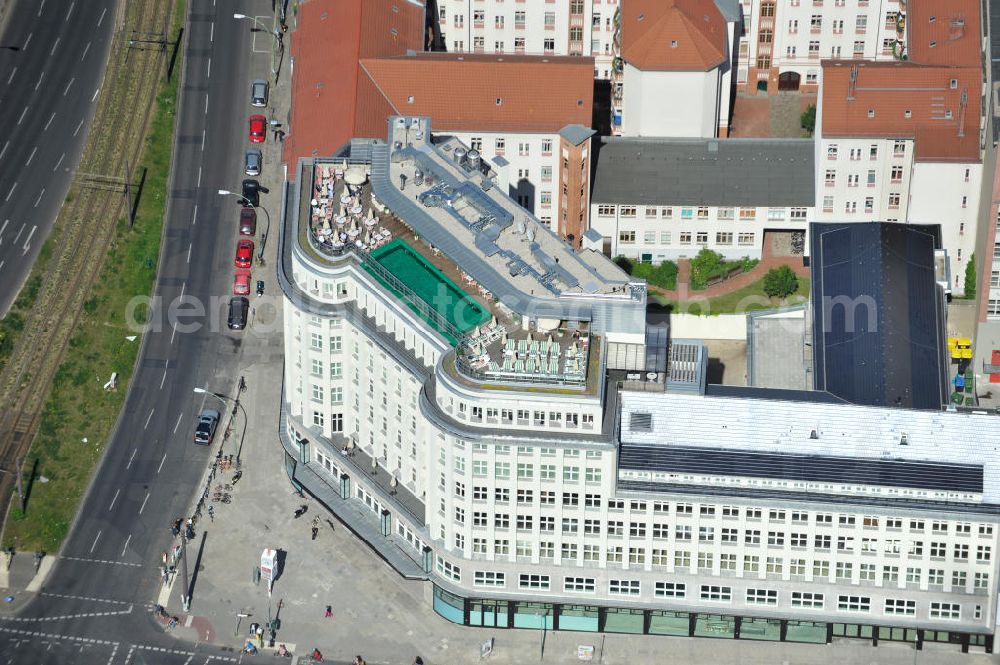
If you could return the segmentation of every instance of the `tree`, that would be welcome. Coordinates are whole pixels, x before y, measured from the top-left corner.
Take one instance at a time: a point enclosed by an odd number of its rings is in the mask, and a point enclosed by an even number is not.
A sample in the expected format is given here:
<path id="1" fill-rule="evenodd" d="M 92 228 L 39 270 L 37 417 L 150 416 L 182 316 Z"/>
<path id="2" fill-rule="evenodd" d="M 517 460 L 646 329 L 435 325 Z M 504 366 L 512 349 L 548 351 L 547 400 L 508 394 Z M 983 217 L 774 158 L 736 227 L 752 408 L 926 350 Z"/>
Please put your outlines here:
<path id="1" fill-rule="evenodd" d="M 702 248 L 694 258 L 690 262 L 690 285 L 696 290 L 705 288 L 708 279 L 718 272 L 723 263 L 723 259 L 722 255 L 707 248 Z"/>
<path id="2" fill-rule="evenodd" d="M 765 275 L 763 279 L 763 290 L 766 295 L 773 298 L 784 298 L 796 292 L 798 288 L 798 279 L 794 271 L 788 265 L 783 265 L 779 267 L 770 269 Z"/>
<path id="3" fill-rule="evenodd" d="M 810 105 L 800 116 L 800 124 L 802 128 L 812 135 L 815 129 L 816 111 L 816 105 Z"/>
<path id="4" fill-rule="evenodd" d="M 973 252 L 970 256 L 966 266 L 964 280 L 964 297 L 968 299 L 974 299 L 976 296 L 976 289 L 977 285 L 975 261 L 975 256 Z"/>

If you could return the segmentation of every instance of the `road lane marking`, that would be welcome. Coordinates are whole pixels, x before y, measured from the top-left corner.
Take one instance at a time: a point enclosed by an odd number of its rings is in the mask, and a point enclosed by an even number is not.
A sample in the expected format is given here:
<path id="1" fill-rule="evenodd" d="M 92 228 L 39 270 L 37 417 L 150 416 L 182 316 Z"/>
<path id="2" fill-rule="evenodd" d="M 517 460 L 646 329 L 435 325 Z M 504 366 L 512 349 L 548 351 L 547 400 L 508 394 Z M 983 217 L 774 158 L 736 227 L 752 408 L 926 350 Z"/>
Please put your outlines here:
<path id="1" fill-rule="evenodd" d="M 64 22 L 68 22 L 69 19 L 75 6 L 75 0 L 71 3 L 71 4 L 65 16 Z"/>
<path id="2" fill-rule="evenodd" d="M 26 225 L 23 222 L 18 232 L 13 241 L 15 244 L 18 240 Z"/>
<path id="3" fill-rule="evenodd" d="M 187 254 L 187 263 L 190 263 L 192 253 L 192 249 L 193 243 L 189 244 L 189 248 Z"/>
<path id="4" fill-rule="evenodd" d="M 24 254 L 27 252 L 30 246 L 30 242 L 33 235 L 37 228 L 37 225 L 33 225 L 31 230 L 23 246 Z"/>
<path id="5" fill-rule="evenodd" d="M 29 156 L 24 166 L 28 166 L 31 162 L 33 158 L 37 151 L 37 146 L 35 146 Z"/>
<path id="6" fill-rule="evenodd" d="M 43 129 L 43 131 L 46 131 L 49 127 L 54 119 L 56 115 L 56 112 L 52 112 L 49 119 Z"/>
<path id="7" fill-rule="evenodd" d="M 152 408 L 148 416 L 144 426 L 144 430 L 147 429 L 150 422 L 152 416 L 155 411 L 155 408 Z"/>
<path id="8" fill-rule="evenodd" d="M 207 115 L 208 114 L 209 98 L 208 93 L 206 93 L 205 102 L 205 109 L 204 113 Z"/>
<path id="9" fill-rule="evenodd" d="M 97 543 L 102 533 L 102 531 L 100 530 L 95 538 L 91 548 L 90 547 L 90 551 L 91 555 L 93 553 Z"/>
<path id="10" fill-rule="evenodd" d="M 10 84 L 13 78 L 17 71 L 17 66 L 14 66 L 9 77 L 6 84 Z"/>
<path id="11" fill-rule="evenodd" d="M 104 19 L 105 15 L 107 11 L 107 8 L 104 8 L 100 16 L 98 21 L 97 26 L 100 27 Z"/>
<path id="12" fill-rule="evenodd" d="M 210 78 L 211 74 L 211 58 L 209 58 L 207 64 L 207 74 L 206 78 Z"/>
<path id="13" fill-rule="evenodd" d="M 36 16 L 41 17 L 42 13 L 46 0 L 42 0 L 39 6 L 38 12 Z"/>
<path id="14" fill-rule="evenodd" d="M 201 185 L 202 171 L 202 167 L 199 167 L 197 182 L 197 186 L 200 187 Z"/>
<path id="15" fill-rule="evenodd" d="M 63 96 L 66 96 L 70 88 L 75 80 L 75 77 L 73 77 L 64 89 Z"/>
<path id="16" fill-rule="evenodd" d="M 172 345 L 173 344 L 176 333 L 177 332 L 176 321 L 175 321 L 172 327 L 172 333 L 170 341 L 170 345 Z"/>
<path id="17" fill-rule="evenodd" d="M 62 162 L 65 156 L 65 152 L 60 157 L 53 169 L 53 171 L 56 171 Z"/>
<path id="18" fill-rule="evenodd" d="M 91 42 L 88 41 L 88 42 L 83 53 L 81 57 L 81 60 L 85 59 L 91 45 Z"/>
<path id="19" fill-rule="evenodd" d="M 27 105 L 22 111 L 22 112 L 17 123 L 19 125 L 20 125 L 24 118 L 29 107 Z"/>
<path id="20" fill-rule="evenodd" d="M 125 554 L 131 538 L 131 534 L 130 533 L 128 537 L 126 540 L 122 550 L 121 556 L 124 556 Z"/>
<path id="21" fill-rule="evenodd" d="M 23 50 L 21 51 L 27 50 L 28 45 L 33 37 L 33 33 L 29 33 L 24 45 L 21 50 Z"/>
<path id="22" fill-rule="evenodd" d="M 72 136 L 76 136 L 82 126 L 84 119 L 81 119 L 80 122 L 77 127 Z"/>
<path id="23" fill-rule="evenodd" d="M 137 452 L 137 448 L 135 448 L 132 454 L 126 467 L 126 469 L 129 469 L 132 463 Z"/>
<path id="24" fill-rule="evenodd" d="M 95 92 L 92 97 L 91 102 L 94 102 L 100 90 L 100 88 L 99 88 L 95 90 Z"/>
<path id="25" fill-rule="evenodd" d="M 142 513 L 147 502 L 149 498 L 150 494 L 148 491 L 145 497 L 139 510 L 139 514 L 143 514 Z"/>
<path id="26" fill-rule="evenodd" d="M 214 22 L 210 24 L 210 42 L 214 42 Z"/>
<path id="27" fill-rule="evenodd" d="M 58 47 L 60 41 L 60 37 L 57 37 L 50 52 L 50 56 L 54 55 Z"/>
<path id="28" fill-rule="evenodd" d="M 45 190 L 43 187 L 37 198 L 35 202 L 33 207 L 37 207 L 39 204 L 44 194 Z"/>
<path id="29" fill-rule="evenodd" d="M 192 225 L 195 225 L 197 220 L 198 210 L 198 206 L 199 205 L 195 204 L 193 212 L 192 223 Z"/>
<path id="30" fill-rule="evenodd" d="M 204 151 L 205 142 L 206 138 L 206 130 L 204 129 L 203 128 L 201 146 L 201 150 Z"/>
<path id="31" fill-rule="evenodd" d="M 18 182 L 15 182 L 9 191 L 5 199 L 5 202 L 9 200 L 17 186 Z"/>
<path id="32" fill-rule="evenodd" d="M 164 370 L 162 378 L 161 377 L 160 389 L 162 389 L 164 385 L 167 374 L 167 370 Z"/>
<path id="33" fill-rule="evenodd" d="M 109 507 L 108 511 L 110 512 L 113 508 L 116 501 L 120 493 L 120 487 L 116 492 Z"/>
<path id="34" fill-rule="evenodd" d="M 35 91 L 37 91 L 41 84 L 43 80 L 45 75 L 45 71 L 42 71 L 36 84 L 34 88 Z"/>
<path id="35" fill-rule="evenodd" d="M 4 265 L 5 261 L 0 261 L 0 269 L 1 271 Z"/>
<path id="36" fill-rule="evenodd" d="M 9 224 L 10 220 L 6 218 L 2 226 L 0 226 L 0 244 L 2 244 L 2 237 L 5 230 Z"/>
<path id="37" fill-rule="evenodd" d="M 159 465 L 157 470 L 157 474 L 161 471 L 167 455 L 165 453 Z"/>
<path id="38" fill-rule="evenodd" d="M 6 151 L 9 146 L 10 141 L 8 140 L 4 145 L 2 150 L 0 150 L 0 158 L 1 160 Z"/>
<path id="39" fill-rule="evenodd" d="M 183 416 L 183 412 L 179 414 L 177 421 L 173 430 L 173 432 L 175 435 L 177 431 L 181 422 Z"/>

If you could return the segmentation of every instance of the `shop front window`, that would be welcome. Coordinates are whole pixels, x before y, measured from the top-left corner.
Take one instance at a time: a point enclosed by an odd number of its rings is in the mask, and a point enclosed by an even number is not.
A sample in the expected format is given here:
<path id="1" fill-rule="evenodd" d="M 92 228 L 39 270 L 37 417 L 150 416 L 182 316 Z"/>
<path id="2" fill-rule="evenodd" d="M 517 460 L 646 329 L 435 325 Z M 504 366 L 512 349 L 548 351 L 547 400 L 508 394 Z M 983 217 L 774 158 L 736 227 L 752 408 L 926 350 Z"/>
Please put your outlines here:
<path id="1" fill-rule="evenodd" d="M 464 610 L 464 599 L 461 597 L 443 590 L 440 587 L 434 586 L 433 606 L 434 610 L 444 618 L 454 623 L 462 625 L 465 623 Z"/>

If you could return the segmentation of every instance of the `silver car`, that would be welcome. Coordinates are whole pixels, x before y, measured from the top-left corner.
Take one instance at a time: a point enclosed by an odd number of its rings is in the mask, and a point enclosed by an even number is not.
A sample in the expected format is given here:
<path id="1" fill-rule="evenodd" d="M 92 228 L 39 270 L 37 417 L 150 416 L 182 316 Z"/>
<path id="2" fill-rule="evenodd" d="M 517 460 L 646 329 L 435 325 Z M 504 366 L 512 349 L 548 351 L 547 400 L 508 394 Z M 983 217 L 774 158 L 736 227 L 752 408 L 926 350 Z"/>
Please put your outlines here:
<path id="1" fill-rule="evenodd" d="M 256 176 L 260 175 L 262 166 L 262 153 L 258 150 L 248 150 L 245 154 L 245 174 L 251 176 Z"/>
<path id="2" fill-rule="evenodd" d="M 269 87 L 267 81 L 258 79 L 252 82 L 251 91 L 251 105 L 255 107 L 266 107 L 268 100 L 268 91 Z"/>

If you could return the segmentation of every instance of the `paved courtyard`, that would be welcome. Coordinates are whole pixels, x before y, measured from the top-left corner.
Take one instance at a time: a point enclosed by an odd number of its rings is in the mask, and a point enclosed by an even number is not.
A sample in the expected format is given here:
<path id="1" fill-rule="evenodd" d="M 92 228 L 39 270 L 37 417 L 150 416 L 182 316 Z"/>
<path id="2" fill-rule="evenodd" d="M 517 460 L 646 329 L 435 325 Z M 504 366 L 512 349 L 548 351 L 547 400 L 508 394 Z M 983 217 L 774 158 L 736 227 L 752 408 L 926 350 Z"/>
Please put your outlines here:
<path id="1" fill-rule="evenodd" d="M 817 94 L 793 92 L 781 92 L 774 95 L 737 93 L 732 116 L 730 136 L 736 138 L 761 137 L 784 138 L 800 138 L 806 135 L 800 124 L 801 113 L 811 105 L 816 105 Z"/>

